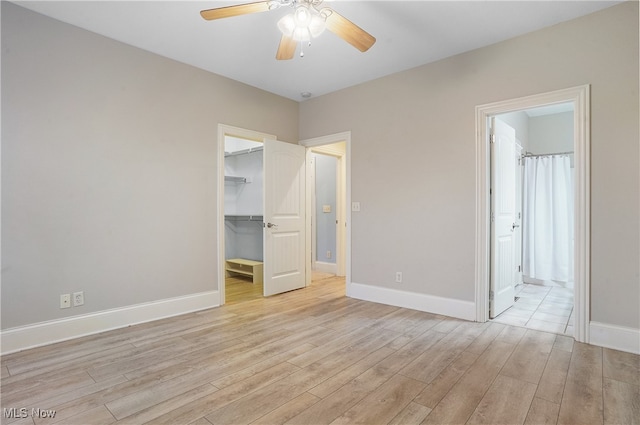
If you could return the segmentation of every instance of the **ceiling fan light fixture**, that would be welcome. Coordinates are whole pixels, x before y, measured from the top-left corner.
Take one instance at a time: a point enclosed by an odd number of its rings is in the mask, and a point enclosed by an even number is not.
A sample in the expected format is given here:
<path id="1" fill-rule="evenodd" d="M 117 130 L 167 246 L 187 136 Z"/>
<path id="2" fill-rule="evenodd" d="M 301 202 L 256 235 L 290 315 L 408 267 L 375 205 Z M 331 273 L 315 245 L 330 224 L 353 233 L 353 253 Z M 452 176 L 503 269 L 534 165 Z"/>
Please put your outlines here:
<path id="1" fill-rule="evenodd" d="M 294 12 L 294 19 L 297 27 L 308 27 L 310 23 L 311 17 L 311 13 L 309 9 L 306 5 L 302 5 L 297 6 Z"/>
<path id="2" fill-rule="evenodd" d="M 282 34 L 286 36 L 291 37 L 296 27 L 293 14 L 287 14 L 278 21 L 277 25 Z"/>
<path id="3" fill-rule="evenodd" d="M 276 55 L 276 60 L 287 60 L 292 59 L 295 53 L 297 44 L 300 43 L 300 56 L 304 56 L 302 45 L 307 41 L 311 46 L 311 39 L 319 36 L 327 29 L 343 40 L 362 52 L 366 51 L 377 41 L 373 36 L 329 7 L 322 7 L 323 0 L 255 0 L 250 3 L 219 7 L 199 11 L 202 18 L 208 21 L 274 10 L 286 6 L 292 8 L 292 12 L 283 17 L 278 21 L 277 25 L 282 34 Z"/>
<path id="4" fill-rule="evenodd" d="M 292 38 L 296 41 L 308 41 L 312 38 L 318 37 L 324 30 L 326 26 L 325 21 L 321 16 L 313 12 L 306 5 L 298 5 L 294 12 L 286 15 L 279 20 L 277 25 L 282 34 Z"/>
<path id="5" fill-rule="evenodd" d="M 311 18 L 309 25 L 309 31 L 312 37 L 315 38 L 319 36 L 324 31 L 326 27 L 324 18 L 323 20 L 319 15 L 313 15 Z"/>

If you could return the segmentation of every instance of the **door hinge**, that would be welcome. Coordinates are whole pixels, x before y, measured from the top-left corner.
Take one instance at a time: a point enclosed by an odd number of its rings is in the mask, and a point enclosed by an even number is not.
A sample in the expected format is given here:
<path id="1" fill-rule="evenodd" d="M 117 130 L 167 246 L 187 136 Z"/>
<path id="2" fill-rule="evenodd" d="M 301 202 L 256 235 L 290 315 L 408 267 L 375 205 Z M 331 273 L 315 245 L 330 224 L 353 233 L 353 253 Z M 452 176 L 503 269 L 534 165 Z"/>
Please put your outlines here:
<path id="1" fill-rule="evenodd" d="M 521 269 L 521 265 L 518 265 L 517 271 L 519 272 L 523 271 Z"/>
<path id="2" fill-rule="evenodd" d="M 489 300 L 492 301 L 494 300 L 494 291 L 490 291 L 489 294 Z"/>
<path id="3" fill-rule="evenodd" d="M 495 216 L 494 212 L 491 212 L 490 218 L 492 223 L 493 221 L 494 223 L 495 217 Z"/>
<path id="4" fill-rule="evenodd" d="M 495 143 L 495 134 L 490 134 L 490 143 Z"/>

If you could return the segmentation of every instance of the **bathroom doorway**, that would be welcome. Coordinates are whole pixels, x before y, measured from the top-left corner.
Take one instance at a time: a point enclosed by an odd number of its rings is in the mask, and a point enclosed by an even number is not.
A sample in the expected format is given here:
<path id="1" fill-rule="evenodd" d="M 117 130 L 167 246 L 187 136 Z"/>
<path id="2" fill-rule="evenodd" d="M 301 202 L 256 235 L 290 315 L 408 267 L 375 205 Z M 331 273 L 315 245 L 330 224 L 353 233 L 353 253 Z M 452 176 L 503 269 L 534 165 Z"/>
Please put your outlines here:
<path id="1" fill-rule="evenodd" d="M 508 265 L 514 271 L 510 273 L 513 289 L 513 302 L 505 309 L 491 314 L 492 321 L 549 332 L 573 336 L 574 287 L 573 252 L 573 208 L 574 188 L 573 127 L 574 117 L 573 104 L 569 102 L 496 115 L 494 119 L 513 130 L 515 141 L 512 158 L 514 174 L 511 180 L 515 183 L 512 187 L 515 207 L 512 227 L 506 231 L 513 239 L 513 263 Z M 507 189 L 505 185 L 494 185 L 492 180 L 492 196 L 501 196 L 498 191 Z M 500 269 L 505 257 L 501 256 L 491 263 Z M 492 169 L 499 166 L 492 155 Z"/>
<path id="2" fill-rule="evenodd" d="M 589 342 L 590 292 L 590 148 L 590 85 L 576 87 L 485 104 L 476 106 L 476 227 L 475 298 L 476 320 L 481 323 L 489 320 L 490 298 L 494 285 L 492 270 L 492 249 L 491 226 L 493 217 L 491 191 L 491 155 L 492 145 L 490 137 L 491 122 L 493 117 L 510 112 L 521 111 L 534 108 L 569 103 L 573 104 L 573 148 L 575 181 L 573 203 L 574 207 L 573 262 L 574 277 L 573 304 L 573 337 L 579 342 Z"/>

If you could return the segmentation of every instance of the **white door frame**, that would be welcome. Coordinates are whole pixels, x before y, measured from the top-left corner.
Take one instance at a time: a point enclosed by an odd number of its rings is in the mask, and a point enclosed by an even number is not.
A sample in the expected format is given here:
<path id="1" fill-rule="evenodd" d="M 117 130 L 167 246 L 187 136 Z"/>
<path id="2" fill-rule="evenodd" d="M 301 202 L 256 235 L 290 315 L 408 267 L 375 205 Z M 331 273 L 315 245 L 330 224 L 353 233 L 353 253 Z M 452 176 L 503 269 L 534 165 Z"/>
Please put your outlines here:
<path id="1" fill-rule="evenodd" d="M 225 183 L 224 179 L 225 161 L 224 153 L 225 141 L 225 136 L 231 136 L 256 141 L 261 143 L 266 139 L 276 139 L 276 136 L 265 133 L 244 129 L 223 124 L 218 124 L 217 135 L 217 213 L 218 220 L 217 225 L 217 243 L 218 257 L 217 261 L 218 273 L 218 288 L 220 299 L 220 305 L 225 305 L 225 230 L 224 193 Z"/>
<path id="2" fill-rule="evenodd" d="M 338 226 L 337 250 L 344 249 L 345 255 L 344 271 L 338 264 L 338 275 L 342 274 L 346 275 L 346 294 L 350 295 L 351 277 L 351 209 L 347 207 L 351 204 L 351 168 L 350 164 L 351 150 L 351 131 L 339 133 L 300 141 L 299 144 L 308 148 L 308 152 L 314 150 L 329 153 L 326 149 L 312 149 L 341 142 L 345 142 L 345 152 L 343 157 L 334 152 L 334 156 L 339 156 L 342 175 L 345 182 L 344 189 L 345 189 L 344 196 L 338 195 L 339 199 L 345 198 L 344 206 L 338 209 L 338 220 L 346 226 Z M 307 284 L 310 284 L 312 272 L 311 267 L 312 260 L 311 255 L 311 237 L 307 237 L 307 250 L 306 254 L 307 262 Z M 309 191 L 307 191 L 307 210 L 310 211 L 310 206 L 311 200 Z M 307 228 L 311 229 L 311 215 L 307 213 Z M 344 247 L 340 248 L 340 241 L 344 241 Z M 344 218 L 339 218 L 341 210 L 343 212 Z M 337 257 L 342 256 L 337 251 Z"/>
<path id="3" fill-rule="evenodd" d="M 575 250 L 574 255 L 575 282 L 574 287 L 574 338 L 580 342 L 589 343 L 590 295 L 590 85 L 582 85 L 577 87 L 476 106 L 476 229 L 475 288 L 476 322 L 486 322 L 489 318 L 488 300 L 489 286 L 490 243 L 490 212 L 489 189 L 490 179 L 489 130 L 488 119 L 496 115 L 548 105 L 572 102 L 574 107 L 574 149 L 575 173 L 574 204 L 575 208 L 574 241 Z"/>

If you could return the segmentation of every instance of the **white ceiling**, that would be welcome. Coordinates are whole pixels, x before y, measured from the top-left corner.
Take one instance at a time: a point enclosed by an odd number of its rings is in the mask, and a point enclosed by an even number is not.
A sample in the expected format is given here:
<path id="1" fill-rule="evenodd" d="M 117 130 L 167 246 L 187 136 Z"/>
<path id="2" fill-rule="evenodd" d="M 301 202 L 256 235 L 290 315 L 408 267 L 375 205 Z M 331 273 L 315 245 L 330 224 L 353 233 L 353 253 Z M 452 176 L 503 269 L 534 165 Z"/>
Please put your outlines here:
<path id="1" fill-rule="evenodd" d="M 317 96 L 494 43 L 612 6 L 621 1 L 549 1 L 545 0 L 527 1 L 324 1 L 333 9 L 376 37 L 378 42 L 367 52 L 362 53 L 327 30 L 305 50 L 305 56 L 286 61 L 274 60 L 280 36 L 276 23 L 281 16 L 290 12 L 289 8 L 207 22 L 199 14 L 199 10 L 251 2 L 218 0 L 198 1 L 148 1 L 14 1 L 19 5 L 51 17 L 143 49 L 262 89 L 301 102 L 303 91 Z"/>

